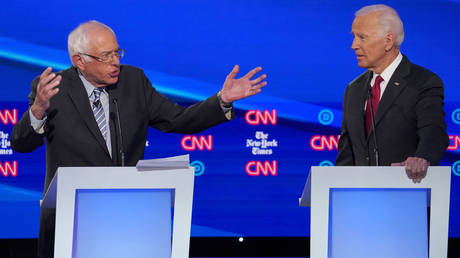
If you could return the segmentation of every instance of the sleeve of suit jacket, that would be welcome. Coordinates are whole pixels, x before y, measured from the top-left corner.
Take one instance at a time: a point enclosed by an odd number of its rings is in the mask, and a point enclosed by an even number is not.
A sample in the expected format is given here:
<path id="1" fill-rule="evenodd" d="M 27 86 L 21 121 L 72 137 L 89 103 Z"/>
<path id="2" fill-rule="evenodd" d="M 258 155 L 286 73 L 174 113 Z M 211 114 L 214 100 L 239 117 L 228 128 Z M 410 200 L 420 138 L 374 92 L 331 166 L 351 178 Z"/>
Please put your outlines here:
<path id="1" fill-rule="evenodd" d="M 43 134 L 39 134 L 32 128 L 28 109 L 23 115 L 21 119 L 13 128 L 11 136 L 11 145 L 14 150 L 22 153 L 27 152 L 31 152 L 39 147 L 43 144 Z M 29 110 L 33 103 L 34 103 L 39 77 L 36 77 L 31 84 L 31 92 L 29 95 Z"/>
<path id="2" fill-rule="evenodd" d="M 417 119 L 416 124 L 417 132 L 419 139 L 416 151 L 414 156 L 423 158 L 430 161 L 431 165 L 438 165 L 444 154 L 446 148 L 449 144 L 449 140 L 446 131 L 446 126 L 444 118 L 445 114 L 443 107 L 444 92 L 442 80 L 437 75 L 430 73 L 431 76 L 425 80 L 423 82 L 418 93 L 415 111 Z"/>
<path id="3" fill-rule="evenodd" d="M 148 109 L 149 121 L 149 125 L 164 132 L 185 133 L 191 134 L 200 132 L 206 129 L 227 121 L 228 121 L 220 105 L 216 95 L 214 95 L 203 101 L 197 103 L 185 108 L 173 102 L 158 92 L 156 90 L 146 76 L 142 73 L 145 96 L 145 101 Z M 232 110 L 232 117 L 235 117 Z"/>

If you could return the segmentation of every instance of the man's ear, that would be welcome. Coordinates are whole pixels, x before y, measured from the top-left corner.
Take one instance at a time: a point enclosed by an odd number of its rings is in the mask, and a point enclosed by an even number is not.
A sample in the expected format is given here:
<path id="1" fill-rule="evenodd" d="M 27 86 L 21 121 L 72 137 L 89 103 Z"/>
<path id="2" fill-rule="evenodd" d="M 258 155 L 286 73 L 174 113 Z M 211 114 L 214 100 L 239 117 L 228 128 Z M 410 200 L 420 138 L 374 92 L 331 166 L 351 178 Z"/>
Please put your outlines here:
<path id="1" fill-rule="evenodd" d="M 396 39 L 395 34 L 391 32 L 388 32 L 385 36 L 384 41 L 385 39 L 385 51 L 389 51 L 392 50 L 395 45 Z"/>
<path id="2" fill-rule="evenodd" d="M 76 54 L 71 57 L 72 61 L 72 62 L 79 70 L 83 71 L 85 70 L 85 66 L 86 62 L 85 61 L 82 57 L 81 55 Z"/>

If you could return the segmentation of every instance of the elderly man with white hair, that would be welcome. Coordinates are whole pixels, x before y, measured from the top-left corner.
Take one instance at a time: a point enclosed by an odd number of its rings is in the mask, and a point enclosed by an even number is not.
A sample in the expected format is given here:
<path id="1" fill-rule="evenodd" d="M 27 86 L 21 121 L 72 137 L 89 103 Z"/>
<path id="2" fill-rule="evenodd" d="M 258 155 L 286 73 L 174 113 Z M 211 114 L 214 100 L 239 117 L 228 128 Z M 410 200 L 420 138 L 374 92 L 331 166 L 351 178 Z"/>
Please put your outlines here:
<path id="1" fill-rule="evenodd" d="M 409 61 L 407 57 L 401 54 L 400 47 L 404 38 L 403 24 L 397 12 L 391 7 L 384 5 L 370 5 L 362 8 L 356 12 L 351 31 L 354 38 L 351 47 L 355 52 L 359 67 L 366 68 L 365 72 L 355 79 L 346 87 L 343 105 L 343 118 L 336 165 L 341 166 L 364 166 L 375 165 L 388 166 L 392 165 L 405 166 L 408 177 L 416 183 L 421 181 L 425 177 L 429 165 L 438 165 L 449 143 L 444 116 L 444 92 L 442 80 L 434 73 Z"/>
<path id="2" fill-rule="evenodd" d="M 232 102 L 259 93 L 266 84 L 266 74 L 252 79 L 262 68 L 255 68 L 243 77 L 236 79 L 239 67 L 235 66 L 233 70 L 227 77 L 220 91 L 207 99 L 186 108 L 177 105 L 156 91 L 142 70 L 132 66 L 119 64 L 125 52 L 119 47 L 115 34 L 108 26 L 96 21 L 91 21 L 82 24 L 69 34 L 68 41 L 69 53 L 73 66 L 67 70 L 52 74 L 50 66 L 32 82 L 29 98 L 29 109 L 14 127 L 11 136 L 11 145 L 14 150 L 20 152 L 31 152 L 46 143 L 46 163 L 45 192 L 48 187 L 58 167 L 75 166 L 117 166 L 122 165 L 135 166 L 139 159 L 143 159 L 148 127 L 152 127 L 165 132 L 185 133 L 189 134 L 196 133 L 229 120 L 234 116 Z M 39 257 L 53 257 L 55 211 L 51 209 L 43 209 L 41 215 L 39 242 Z"/>

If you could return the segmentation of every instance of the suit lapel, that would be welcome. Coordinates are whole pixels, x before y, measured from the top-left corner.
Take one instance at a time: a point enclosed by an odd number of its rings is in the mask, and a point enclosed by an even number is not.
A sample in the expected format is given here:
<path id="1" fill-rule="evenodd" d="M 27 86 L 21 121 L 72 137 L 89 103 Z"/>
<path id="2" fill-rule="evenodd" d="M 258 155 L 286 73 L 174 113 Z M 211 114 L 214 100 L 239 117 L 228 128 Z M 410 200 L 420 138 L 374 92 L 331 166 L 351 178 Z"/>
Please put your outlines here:
<path id="1" fill-rule="evenodd" d="M 368 90 L 370 87 L 370 82 L 372 78 L 372 72 L 368 71 L 363 79 L 363 81 L 358 87 L 358 98 L 353 102 L 354 108 L 354 110 L 358 110 L 359 114 L 358 123 L 356 124 L 358 133 L 360 137 L 361 142 L 364 146 L 366 144 L 367 136 L 365 132 L 365 126 L 364 122 L 365 116 L 365 105 L 367 98 Z"/>
<path id="2" fill-rule="evenodd" d="M 118 144 L 121 140 L 118 140 L 119 136 L 118 132 L 117 123 L 115 115 L 115 109 L 114 100 L 115 98 L 118 102 L 119 101 L 119 97 L 120 93 L 119 94 L 120 83 L 116 83 L 118 84 L 111 85 L 107 87 L 106 88 L 107 91 L 109 95 L 109 118 L 108 120 L 110 128 L 111 137 L 112 155 L 112 159 L 114 162 L 114 164 L 119 164 L 120 162 L 121 157 L 118 156 L 120 147 L 119 148 Z M 121 104 L 117 102 L 119 107 L 120 105 Z"/>
<path id="3" fill-rule="evenodd" d="M 383 118 L 385 114 L 401 93 L 407 84 L 404 78 L 409 74 L 410 70 L 410 64 L 407 58 L 403 56 L 403 59 L 393 74 L 390 80 L 387 85 L 378 107 L 376 111 L 375 117 L 375 121 L 376 127 Z"/>
<path id="4" fill-rule="evenodd" d="M 72 82 L 68 92 L 69 97 L 91 133 L 95 139 L 101 146 L 109 157 L 110 159 L 110 155 L 106 145 L 105 141 L 94 117 L 94 114 L 91 108 L 88 97 L 87 93 L 80 79 L 77 74 L 76 69 L 72 71 L 71 76 L 73 77 L 70 81 Z"/>
<path id="5" fill-rule="evenodd" d="M 120 92 L 119 94 L 119 89 L 121 85 L 121 83 L 116 83 L 118 84 L 111 85 L 107 87 L 106 88 L 107 91 L 109 95 L 109 101 L 110 113 L 116 112 L 115 111 L 115 107 L 113 103 L 115 98 L 118 102 L 120 98 L 119 99 Z"/>

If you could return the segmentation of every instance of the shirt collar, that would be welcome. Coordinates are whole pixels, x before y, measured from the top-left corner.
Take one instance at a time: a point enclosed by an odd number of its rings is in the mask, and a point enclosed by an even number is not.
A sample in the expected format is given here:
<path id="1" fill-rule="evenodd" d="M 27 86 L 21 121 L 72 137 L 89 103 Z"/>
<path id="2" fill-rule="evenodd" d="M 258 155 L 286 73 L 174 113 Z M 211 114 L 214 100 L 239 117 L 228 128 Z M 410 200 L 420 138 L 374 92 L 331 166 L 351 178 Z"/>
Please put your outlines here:
<path id="1" fill-rule="evenodd" d="M 89 97 L 91 96 L 93 92 L 97 87 L 95 87 L 87 80 L 86 79 L 77 68 L 78 72 L 78 74 L 84 86 L 88 96 Z"/>
<path id="2" fill-rule="evenodd" d="M 387 82 L 388 82 L 392 76 L 396 69 L 398 67 L 402 60 L 402 55 L 399 51 L 398 55 L 393 61 L 380 75 L 386 83 Z M 373 78 L 377 77 L 378 73 L 377 75 L 374 71 L 373 76 Z"/>

